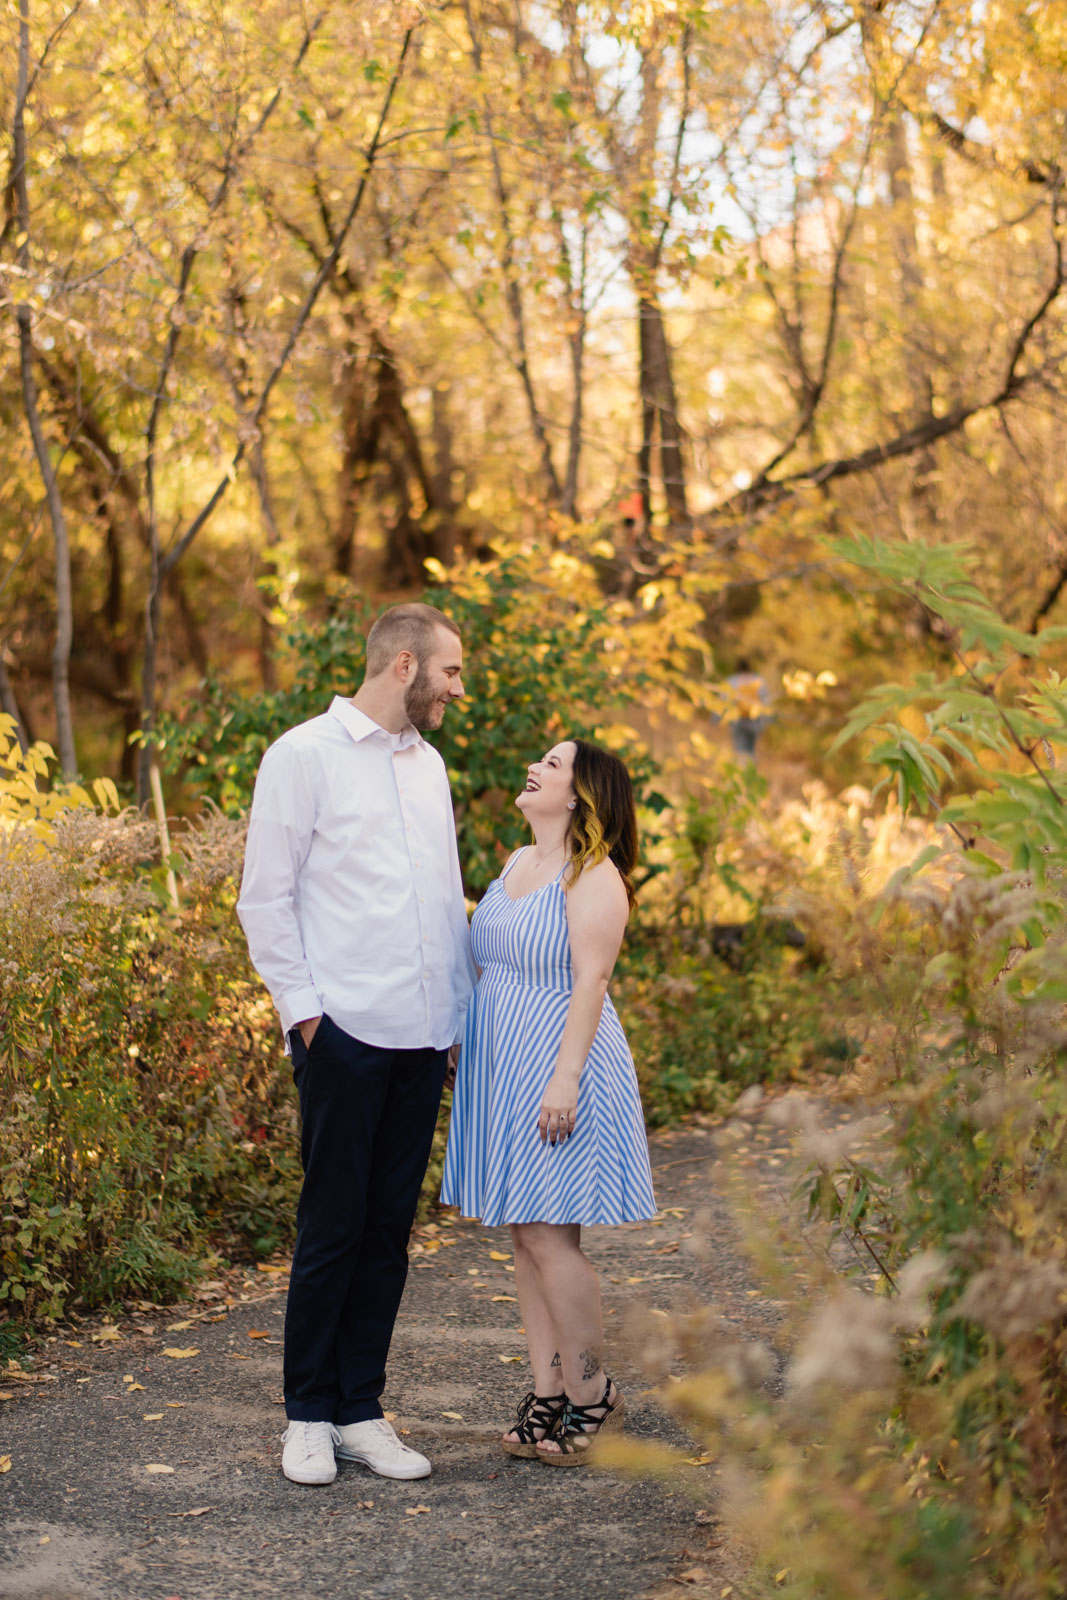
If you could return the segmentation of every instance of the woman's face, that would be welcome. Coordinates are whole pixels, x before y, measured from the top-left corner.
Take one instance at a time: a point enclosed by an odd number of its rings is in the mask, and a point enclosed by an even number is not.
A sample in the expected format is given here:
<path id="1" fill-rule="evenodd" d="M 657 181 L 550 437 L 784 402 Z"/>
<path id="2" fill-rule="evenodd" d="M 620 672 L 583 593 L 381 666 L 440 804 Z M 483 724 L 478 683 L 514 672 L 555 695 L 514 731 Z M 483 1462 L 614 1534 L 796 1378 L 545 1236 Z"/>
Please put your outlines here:
<path id="1" fill-rule="evenodd" d="M 576 747 L 573 741 L 565 740 L 553 747 L 541 759 L 530 764 L 526 786 L 516 799 L 516 804 L 529 821 L 548 820 L 569 814 L 574 796 L 572 780 Z"/>

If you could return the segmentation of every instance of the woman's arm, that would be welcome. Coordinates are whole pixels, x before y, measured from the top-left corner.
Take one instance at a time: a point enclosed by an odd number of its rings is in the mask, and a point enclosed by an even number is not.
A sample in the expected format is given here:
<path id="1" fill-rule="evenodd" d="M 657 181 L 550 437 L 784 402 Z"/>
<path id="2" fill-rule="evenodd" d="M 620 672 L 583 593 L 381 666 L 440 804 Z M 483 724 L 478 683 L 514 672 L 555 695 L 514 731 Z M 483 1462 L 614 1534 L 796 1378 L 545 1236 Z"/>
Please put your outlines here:
<path id="1" fill-rule="evenodd" d="M 605 997 L 623 937 L 629 913 L 628 898 L 620 875 L 610 859 L 586 869 L 565 896 L 573 976 L 573 989 L 554 1071 L 544 1093 L 539 1120 L 541 1142 L 564 1137 L 572 1131 L 577 1113 L 579 1081 L 601 1018 Z"/>

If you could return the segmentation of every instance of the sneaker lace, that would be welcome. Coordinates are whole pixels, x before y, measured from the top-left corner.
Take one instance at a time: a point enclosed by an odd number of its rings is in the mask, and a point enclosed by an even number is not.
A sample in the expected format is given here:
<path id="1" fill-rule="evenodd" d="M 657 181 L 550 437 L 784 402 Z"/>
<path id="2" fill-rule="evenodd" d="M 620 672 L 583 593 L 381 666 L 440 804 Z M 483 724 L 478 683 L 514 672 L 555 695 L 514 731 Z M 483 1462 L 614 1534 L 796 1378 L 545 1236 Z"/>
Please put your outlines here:
<path id="1" fill-rule="evenodd" d="M 298 1447 L 302 1452 L 302 1458 L 307 1459 L 316 1454 L 324 1452 L 331 1452 L 340 1441 L 340 1436 L 336 1428 L 328 1422 L 303 1422 L 293 1425 L 297 1429 L 296 1440 Z"/>

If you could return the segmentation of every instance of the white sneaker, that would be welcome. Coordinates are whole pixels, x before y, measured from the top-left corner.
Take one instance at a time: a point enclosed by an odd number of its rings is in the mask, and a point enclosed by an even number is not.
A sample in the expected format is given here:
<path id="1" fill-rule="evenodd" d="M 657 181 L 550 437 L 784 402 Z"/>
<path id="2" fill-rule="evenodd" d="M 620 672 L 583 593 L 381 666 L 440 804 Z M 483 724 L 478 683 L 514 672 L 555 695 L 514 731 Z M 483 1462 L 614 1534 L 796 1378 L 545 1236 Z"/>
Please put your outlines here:
<path id="1" fill-rule="evenodd" d="M 324 1485 L 333 1481 L 337 1474 L 334 1448 L 341 1436 L 330 1422 L 291 1421 L 286 1431 L 281 1437 L 283 1444 L 282 1469 L 285 1476 L 293 1482 L 310 1485 Z"/>
<path id="2" fill-rule="evenodd" d="M 340 1426 L 336 1431 L 339 1437 L 336 1454 L 339 1459 L 360 1462 L 367 1465 L 372 1471 L 384 1477 L 405 1480 L 422 1478 L 430 1475 L 433 1466 L 427 1458 L 399 1441 L 390 1423 L 382 1417 L 362 1422 Z"/>

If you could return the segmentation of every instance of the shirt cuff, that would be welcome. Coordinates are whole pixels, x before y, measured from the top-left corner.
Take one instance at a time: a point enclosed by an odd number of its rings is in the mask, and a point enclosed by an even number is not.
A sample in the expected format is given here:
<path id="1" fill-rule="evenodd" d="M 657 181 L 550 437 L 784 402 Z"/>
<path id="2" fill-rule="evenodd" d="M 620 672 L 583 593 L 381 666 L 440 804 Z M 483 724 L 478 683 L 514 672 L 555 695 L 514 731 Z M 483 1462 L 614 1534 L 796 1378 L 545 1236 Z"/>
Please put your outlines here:
<path id="1" fill-rule="evenodd" d="M 320 997 L 314 989 L 309 986 L 284 992 L 275 998 L 275 1003 L 285 1036 L 300 1022 L 321 1016 L 323 1007 Z"/>

